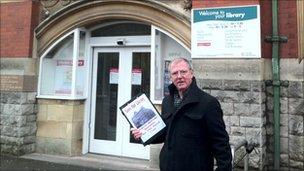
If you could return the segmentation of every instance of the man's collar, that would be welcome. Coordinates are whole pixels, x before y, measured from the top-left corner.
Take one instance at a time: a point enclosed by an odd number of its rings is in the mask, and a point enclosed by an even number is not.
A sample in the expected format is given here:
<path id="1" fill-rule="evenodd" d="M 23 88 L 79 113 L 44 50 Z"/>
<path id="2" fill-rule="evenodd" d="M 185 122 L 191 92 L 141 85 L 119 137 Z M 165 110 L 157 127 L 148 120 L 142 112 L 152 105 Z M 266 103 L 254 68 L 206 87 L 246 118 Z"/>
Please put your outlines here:
<path id="1" fill-rule="evenodd" d="M 173 97 L 174 93 L 177 93 L 178 95 L 178 91 L 176 87 L 172 82 L 168 87 L 169 91 L 171 96 Z M 189 86 L 183 95 L 183 97 L 187 96 L 185 95 L 188 94 L 190 88 L 194 86 L 196 86 L 196 78 L 193 76 L 191 84 Z"/>
<path id="2" fill-rule="evenodd" d="M 200 101 L 200 90 L 197 86 L 196 83 L 196 79 L 193 77 L 190 85 L 186 91 L 184 95 L 180 105 L 179 104 L 179 109 L 182 108 L 187 104 L 192 103 L 196 103 Z M 178 95 L 177 89 L 174 85 L 173 83 L 167 88 L 169 88 L 171 99 L 174 105 L 174 93 L 177 93 Z"/>

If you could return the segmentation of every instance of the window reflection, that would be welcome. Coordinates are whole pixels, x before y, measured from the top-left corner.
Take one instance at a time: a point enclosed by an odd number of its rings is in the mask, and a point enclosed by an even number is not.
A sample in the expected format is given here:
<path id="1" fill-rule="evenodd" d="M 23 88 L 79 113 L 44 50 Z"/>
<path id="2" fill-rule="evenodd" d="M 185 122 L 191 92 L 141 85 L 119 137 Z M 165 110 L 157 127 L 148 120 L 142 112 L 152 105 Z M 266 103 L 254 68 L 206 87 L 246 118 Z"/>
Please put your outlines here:
<path id="1" fill-rule="evenodd" d="M 73 58 L 73 52 L 74 34 L 71 34 L 64 39 L 60 42 L 49 52 L 46 55 L 42 60 L 41 77 L 41 88 L 40 95 L 62 95 L 64 96 L 71 95 L 72 72 Z"/>

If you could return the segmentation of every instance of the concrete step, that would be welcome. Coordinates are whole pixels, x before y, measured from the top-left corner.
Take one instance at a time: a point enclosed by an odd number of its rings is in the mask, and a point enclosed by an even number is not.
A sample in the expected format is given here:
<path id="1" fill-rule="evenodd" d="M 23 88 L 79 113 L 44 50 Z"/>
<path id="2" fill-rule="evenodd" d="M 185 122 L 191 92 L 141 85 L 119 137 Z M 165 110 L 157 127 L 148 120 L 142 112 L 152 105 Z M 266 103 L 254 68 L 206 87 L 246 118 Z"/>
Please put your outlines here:
<path id="1" fill-rule="evenodd" d="M 85 167 L 90 167 L 95 169 L 104 170 L 142 170 L 157 171 L 160 169 L 156 168 L 151 168 L 149 165 L 149 161 L 145 160 L 130 158 L 103 155 L 91 154 L 87 154 L 80 156 L 76 156 L 72 157 L 68 156 L 50 155 L 48 154 L 30 153 L 32 154 L 27 154 L 20 157 L 20 158 L 36 160 L 45 161 L 61 164 L 65 164 L 78 166 Z"/>

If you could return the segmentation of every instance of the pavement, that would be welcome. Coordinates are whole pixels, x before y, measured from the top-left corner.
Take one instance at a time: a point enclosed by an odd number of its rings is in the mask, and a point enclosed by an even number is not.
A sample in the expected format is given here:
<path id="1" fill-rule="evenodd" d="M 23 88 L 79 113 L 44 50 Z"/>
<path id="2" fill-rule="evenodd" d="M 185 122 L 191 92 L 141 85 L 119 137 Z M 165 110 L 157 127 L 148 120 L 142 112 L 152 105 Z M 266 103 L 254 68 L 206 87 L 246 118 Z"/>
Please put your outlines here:
<path id="1" fill-rule="evenodd" d="M 69 170 L 74 171 L 101 171 L 114 170 L 118 171 L 121 170 L 140 171 L 144 170 L 151 171 L 158 171 L 158 168 L 153 168 L 149 167 L 149 161 L 137 159 L 129 158 L 118 157 L 89 154 L 84 155 L 80 156 L 71 157 L 63 156 L 32 153 L 33 154 L 28 154 L 18 157 L 5 155 L 1 155 L 0 170 L 3 171 L 14 171 L 12 170 L 21 171 L 25 170 L 27 171 L 31 170 L 38 171 L 52 171 L 50 170 L 67 171 Z"/>

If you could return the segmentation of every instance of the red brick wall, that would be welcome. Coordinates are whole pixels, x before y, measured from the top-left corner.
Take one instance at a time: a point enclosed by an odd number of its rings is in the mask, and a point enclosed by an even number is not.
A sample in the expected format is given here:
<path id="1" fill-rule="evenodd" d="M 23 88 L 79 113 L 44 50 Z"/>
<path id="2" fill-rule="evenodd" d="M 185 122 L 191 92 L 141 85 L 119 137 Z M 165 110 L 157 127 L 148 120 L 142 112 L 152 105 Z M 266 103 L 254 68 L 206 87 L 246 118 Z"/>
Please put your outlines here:
<path id="1" fill-rule="evenodd" d="M 279 24 L 279 35 L 283 35 L 288 37 L 288 43 L 282 43 L 280 49 L 280 58 L 297 58 L 298 50 L 298 42 L 297 27 L 297 23 L 296 0 L 280 0 L 278 4 L 279 12 L 278 10 Z M 261 38 L 262 58 L 271 58 L 271 43 L 264 42 L 265 36 L 272 34 L 272 8 L 270 0 L 193 0 L 193 8 L 213 7 L 230 6 L 249 5 L 256 4 L 260 4 L 261 12 Z"/>
<path id="2" fill-rule="evenodd" d="M 272 33 L 272 4 L 270 0 L 265 1 L 263 0 L 260 2 L 261 22 L 261 39 L 262 57 L 265 58 L 272 58 L 272 45 L 271 43 L 267 43 L 264 41 L 265 37 L 271 35 Z"/>
<path id="3" fill-rule="evenodd" d="M 1 31 L 0 38 L 1 46 L 0 57 L 7 57 L 11 58 L 24 57 L 32 57 L 33 38 L 34 28 L 38 25 L 39 19 L 39 3 L 29 0 L 25 0 L 27 1 L 13 2 L 1 3 Z"/>
<path id="4" fill-rule="evenodd" d="M 193 0 L 193 8 L 213 7 L 230 6 L 246 5 L 259 4 L 259 0 Z"/>
<path id="5" fill-rule="evenodd" d="M 297 16 L 297 4 L 296 0 L 280 0 L 279 3 L 279 35 L 283 35 L 288 37 L 288 42 L 281 45 L 280 52 L 280 56 L 284 58 L 297 58 L 298 56 L 298 37 Z"/>
<path id="6" fill-rule="evenodd" d="M 297 20 L 297 11 L 296 0 L 279 0 L 278 3 L 278 17 L 279 35 L 288 37 L 288 43 L 281 43 L 280 48 L 279 54 L 281 58 L 298 58 L 298 43 Z M 272 6 L 271 1 L 260 0 L 261 10 L 261 28 L 262 34 L 261 32 L 262 38 L 261 36 L 262 42 L 262 56 L 265 58 L 271 58 L 271 43 L 265 43 L 264 40 L 265 36 L 272 34 Z"/>

